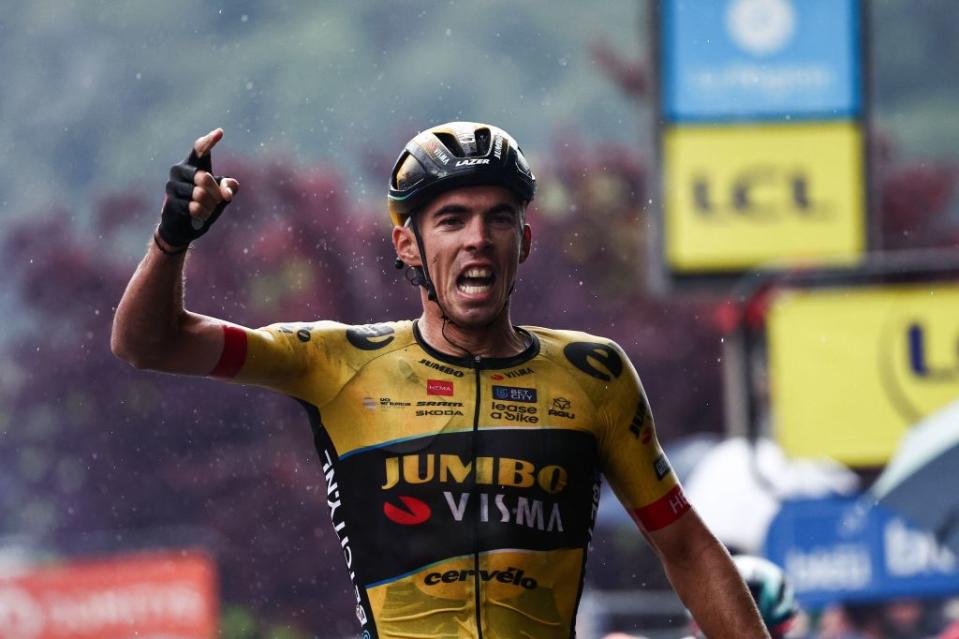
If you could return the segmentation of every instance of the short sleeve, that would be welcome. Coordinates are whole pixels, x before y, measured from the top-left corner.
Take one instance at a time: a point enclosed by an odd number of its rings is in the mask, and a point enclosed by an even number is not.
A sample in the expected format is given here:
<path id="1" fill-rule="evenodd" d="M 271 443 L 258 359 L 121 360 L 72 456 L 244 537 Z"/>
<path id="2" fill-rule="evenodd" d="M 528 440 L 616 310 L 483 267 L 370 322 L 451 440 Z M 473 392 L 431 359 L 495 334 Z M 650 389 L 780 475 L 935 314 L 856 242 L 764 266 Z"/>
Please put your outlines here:
<path id="1" fill-rule="evenodd" d="M 599 439 L 601 463 L 603 471 L 613 490 L 637 525 L 648 531 L 664 528 L 678 519 L 690 508 L 678 480 L 657 438 L 651 409 L 638 375 L 623 351 L 616 345 L 616 350 L 625 362 L 622 374 L 608 385 L 607 393 L 601 405 L 602 426 Z"/>
<path id="2" fill-rule="evenodd" d="M 318 398 L 312 397 L 322 388 L 313 382 L 318 379 L 334 381 L 333 371 L 338 367 L 328 342 L 336 332 L 342 333 L 344 327 L 334 322 L 314 322 L 310 323 L 282 323 L 254 329 L 231 325 L 224 325 L 224 346 L 220 360 L 210 375 L 230 381 L 267 387 L 297 397 L 315 402 Z"/>

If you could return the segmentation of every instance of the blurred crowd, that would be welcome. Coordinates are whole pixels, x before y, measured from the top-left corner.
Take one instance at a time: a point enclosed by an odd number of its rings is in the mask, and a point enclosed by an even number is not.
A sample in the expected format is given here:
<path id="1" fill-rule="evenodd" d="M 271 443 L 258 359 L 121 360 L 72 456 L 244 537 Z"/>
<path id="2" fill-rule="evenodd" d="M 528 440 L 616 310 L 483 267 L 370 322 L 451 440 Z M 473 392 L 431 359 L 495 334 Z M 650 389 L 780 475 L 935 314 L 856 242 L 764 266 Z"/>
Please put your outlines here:
<path id="1" fill-rule="evenodd" d="M 818 616 L 814 628 L 807 633 L 795 636 L 816 639 L 959 639 L 959 601 L 953 600 L 948 602 L 904 598 L 878 603 L 837 605 L 826 608 Z"/>
<path id="2" fill-rule="evenodd" d="M 882 602 L 836 604 L 814 613 L 800 611 L 787 631 L 783 634 L 773 633 L 773 639 L 878 639 L 959 639 L 959 599 L 945 600 L 925 600 L 913 598 L 903 598 Z M 613 632 L 602 639 L 647 639 L 641 635 Z M 686 639 L 697 637 L 695 625 L 691 621 L 689 627 Z"/>

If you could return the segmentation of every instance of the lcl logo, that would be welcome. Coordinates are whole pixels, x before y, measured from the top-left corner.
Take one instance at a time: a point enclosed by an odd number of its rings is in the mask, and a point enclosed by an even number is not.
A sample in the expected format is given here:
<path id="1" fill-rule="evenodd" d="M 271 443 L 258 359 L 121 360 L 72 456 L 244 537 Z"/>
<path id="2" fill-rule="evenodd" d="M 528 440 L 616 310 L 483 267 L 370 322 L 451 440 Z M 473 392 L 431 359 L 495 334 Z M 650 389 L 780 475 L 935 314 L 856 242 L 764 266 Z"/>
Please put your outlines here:
<path id="1" fill-rule="evenodd" d="M 768 165 L 758 165 L 741 170 L 727 184 L 703 174 L 694 175 L 690 184 L 692 200 L 696 213 L 706 219 L 729 213 L 746 217 L 767 218 L 795 215 L 806 217 L 821 217 L 829 212 L 822 202 L 815 202 L 811 195 L 811 180 L 807 173 L 798 168 L 790 169 Z"/>
<path id="2" fill-rule="evenodd" d="M 959 328 L 952 322 L 935 321 L 931 318 L 920 319 L 915 317 L 900 317 L 886 324 L 880 355 L 880 376 L 889 400 L 903 419 L 910 424 L 929 414 L 956 396 L 959 391 Z"/>
<path id="3" fill-rule="evenodd" d="M 909 359 L 910 368 L 915 376 L 933 381 L 942 381 L 953 382 L 959 380 L 959 362 L 955 361 L 946 366 L 936 364 L 932 362 L 931 354 L 928 347 L 928 327 L 917 321 L 908 325 L 907 332 Z M 957 341 L 955 352 L 950 354 L 954 355 L 959 354 L 959 341 Z"/>

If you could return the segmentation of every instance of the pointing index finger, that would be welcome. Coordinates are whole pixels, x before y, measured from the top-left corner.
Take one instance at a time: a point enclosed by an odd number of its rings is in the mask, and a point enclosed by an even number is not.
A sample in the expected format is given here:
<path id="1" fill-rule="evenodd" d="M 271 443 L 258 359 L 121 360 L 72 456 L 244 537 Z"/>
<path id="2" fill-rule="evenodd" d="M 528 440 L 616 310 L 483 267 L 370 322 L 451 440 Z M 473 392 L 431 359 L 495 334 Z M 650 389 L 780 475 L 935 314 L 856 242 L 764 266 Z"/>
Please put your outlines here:
<path id="1" fill-rule="evenodd" d="M 206 156 L 222 138 L 224 133 L 222 128 L 217 128 L 196 140 L 194 144 L 194 150 L 199 157 Z"/>

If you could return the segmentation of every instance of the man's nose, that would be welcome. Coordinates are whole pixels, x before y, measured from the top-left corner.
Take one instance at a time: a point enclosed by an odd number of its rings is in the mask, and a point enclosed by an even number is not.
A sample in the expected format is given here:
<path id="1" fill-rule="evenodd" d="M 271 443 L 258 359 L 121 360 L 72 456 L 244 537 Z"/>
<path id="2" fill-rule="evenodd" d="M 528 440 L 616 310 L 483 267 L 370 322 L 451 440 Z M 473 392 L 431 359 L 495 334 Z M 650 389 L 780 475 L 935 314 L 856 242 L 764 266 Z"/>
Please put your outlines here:
<path id="1" fill-rule="evenodd" d="M 488 247 L 491 243 L 491 236 L 489 226 L 481 216 L 474 216 L 467 224 L 464 230 L 466 237 L 466 247 L 472 249 L 479 249 Z"/>

